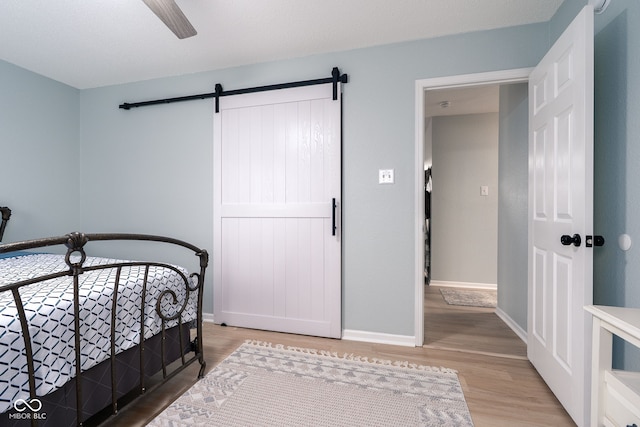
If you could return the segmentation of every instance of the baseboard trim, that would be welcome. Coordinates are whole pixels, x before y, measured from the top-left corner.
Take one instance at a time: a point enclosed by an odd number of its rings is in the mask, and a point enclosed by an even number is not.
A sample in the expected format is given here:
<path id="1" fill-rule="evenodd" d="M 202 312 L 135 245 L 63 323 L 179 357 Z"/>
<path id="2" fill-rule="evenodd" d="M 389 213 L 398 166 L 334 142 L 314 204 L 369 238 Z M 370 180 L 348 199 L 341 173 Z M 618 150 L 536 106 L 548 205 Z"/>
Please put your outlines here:
<path id="1" fill-rule="evenodd" d="M 497 284 L 485 283 L 465 282 L 443 281 L 431 280 L 429 284 L 433 286 L 448 287 L 461 287 L 465 288 L 486 289 L 497 290 Z"/>
<path id="2" fill-rule="evenodd" d="M 342 340 L 348 340 L 373 343 L 395 345 L 411 347 L 415 347 L 415 336 L 406 336 L 372 332 L 352 330 L 346 329 L 342 331 Z M 214 323 L 214 315 L 211 313 L 203 313 L 203 322 Z"/>
<path id="3" fill-rule="evenodd" d="M 504 321 L 506 325 L 510 327 L 521 339 L 526 345 L 528 341 L 528 336 L 527 332 L 523 329 L 506 313 L 500 308 L 496 308 L 495 312 L 498 317 Z"/>
<path id="4" fill-rule="evenodd" d="M 404 346 L 409 347 L 415 347 L 416 340 L 415 336 L 408 336 L 362 331 L 344 329 L 342 335 L 342 339 L 345 340 L 384 344 Z"/>

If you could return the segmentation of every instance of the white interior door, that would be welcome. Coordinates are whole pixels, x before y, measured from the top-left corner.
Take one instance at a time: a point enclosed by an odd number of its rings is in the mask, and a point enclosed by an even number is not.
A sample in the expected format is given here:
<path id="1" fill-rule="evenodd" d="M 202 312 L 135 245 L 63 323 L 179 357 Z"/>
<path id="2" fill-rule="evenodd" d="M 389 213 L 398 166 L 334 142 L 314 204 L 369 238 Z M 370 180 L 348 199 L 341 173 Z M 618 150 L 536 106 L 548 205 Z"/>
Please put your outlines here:
<path id="1" fill-rule="evenodd" d="M 220 111 L 214 117 L 214 322 L 228 325 L 337 338 L 341 337 L 341 254 L 340 231 L 341 180 L 341 100 L 333 100 L 333 85 L 328 84 L 224 97 L 220 98 Z"/>
<path id="2" fill-rule="evenodd" d="M 579 427 L 587 424 L 589 415 L 591 322 L 583 307 L 592 303 L 592 248 L 587 248 L 585 234 L 593 234 L 593 9 L 588 5 L 579 14 L 531 74 L 529 84 L 529 237 L 528 357 Z M 561 236 L 577 235 L 581 236 L 581 244 L 561 244 Z"/>

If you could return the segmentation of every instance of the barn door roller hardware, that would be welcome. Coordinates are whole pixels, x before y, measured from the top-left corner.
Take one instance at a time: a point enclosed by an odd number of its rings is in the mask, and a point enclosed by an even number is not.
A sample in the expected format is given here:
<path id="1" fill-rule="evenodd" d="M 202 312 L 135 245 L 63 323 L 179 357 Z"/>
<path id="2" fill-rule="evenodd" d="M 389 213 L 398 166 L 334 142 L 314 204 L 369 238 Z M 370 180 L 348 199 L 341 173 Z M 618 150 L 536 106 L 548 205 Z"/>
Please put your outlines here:
<path id="1" fill-rule="evenodd" d="M 258 92 L 322 84 L 333 83 L 333 100 L 338 100 L 338 83 L 348 83 L 348 78 L 347 74 L 341 74 L 338 68 L 334 67 L 331 74 L 331 77 L 318 79 L 277 84 L 241 89 L 231 90 L 225 91 L 219 83 L 215 85 L 215 92 L 163 99 L 130 103 L 119 104 L 119 108 L 127 110 L 134 108 L 146 106 L 210 98 L 215 98 L 215 112 L 219 113 L 219 98 L 223 96 L 227 96 Z"/>

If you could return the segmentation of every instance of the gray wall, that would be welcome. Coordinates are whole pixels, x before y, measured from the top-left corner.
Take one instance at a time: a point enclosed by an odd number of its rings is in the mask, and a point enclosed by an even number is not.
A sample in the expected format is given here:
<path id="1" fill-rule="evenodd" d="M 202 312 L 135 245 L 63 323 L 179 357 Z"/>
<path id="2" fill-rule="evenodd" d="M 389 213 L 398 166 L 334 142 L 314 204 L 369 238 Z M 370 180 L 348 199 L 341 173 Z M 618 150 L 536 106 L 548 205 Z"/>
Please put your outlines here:
<path id="1" fill-rule="evenodd" d="M 595 60 L 595 151 L 594 215 L 595 232 L 604 236 L 606 240 L 605 246 L 594 251 L 594 303 L 599 304 L 640 308 L 640 189 L 638 185 L 640 179 L 640 87 L 640 2 L 633 0 L 615 0 L 602 15 L 596 15 Z M 640 356 L 629 347 L 623 351 L 616 351 L 614 355 L 617 365 L 640 370 Z M 617 243 L 618 236 L 625 233 L 631 236 L 632 246 L 629 251 L 622 251 Z"/>
<path id="2" fill-rule="evenodd" d="M 22 240 L 65 234 L 75 230 L 79 225 L 79 141 L 78 137 L 79 121 L 79 107 L 78 90 L 35 74 L 0 60 L 0 206 L 9 206 L 13 213 L 4 235 L 3 242 Z"/>
<path id="3" fill-rule="evenodd" d="M 344 89 L 343 194 L 343 326 L 347 329 L 402 335 L 414 335 L 414 261 L 413 246 L 415 231 L 413 227 L 415 147 L 414 124 L 414 88 L 416 79 L 532 66 L 546 49 L 547 24 L 539 24 L 317 56 L 83 91 L 81 95 L 81 160 L 102 159 L 103 163 L 84 169 L 82 173 L 82 228 L 87 229 L 125 229 L 181 236 L 207 248 L 212 248 L 211 222 L 212 210 L 211 156 L 212 114 L 211 101 L 199 101 L 127 111 L 117 110 L 117 104 L 124 102 L 212 91 L 218 81 L 227 89 L 326 76 L 335 65 L 351 77 Z M 134 199 L 149 189 L 157 194 L 159 185 L 173 190 L 174 202 L 150 196 L 137 203 Z M 381 168 L 395 168 L 396 179 L 394 186 L 377 185 L 377 171 Z M 136 159 L 147 166 L 142 174 L 135 173 Z M 124 199 L 125 203 L 114 211 L 113 202 Z M 212 310 L 210 294 L 204 310 Z M 105 165 L 107 160 L 117 162 L 117 167 Z M 90 195 L 96 187 L 100 194 Z"/>
<path id="4" fill-rule="evenodd" d="M 433 178 L 431 234 L 431 261 L 432 281 L 439 282 L 478 283 L 497 285 L 498 170 L 498 113 L 465 115 L 434 117 L 432 133 Z M 480 186 L 488 186 L 489 196 L 481 196 Z"/>
<path id="5" fill-rule="evenodd" d="M 519 84 L 501 85 L 500 91 L 499 140 L 498 261 L 498 307 L 525 331 L 527 330 L 528 266 L 528 248 L 527 239 L 522 237 L 527 236 L 528 217 L 528 84 Z"/>
<path id="6" fill-rule="evenodd" d="M 328 76 L 335 65 L 351 76 L 344 90 L 343 197 L 343 326 L 347 329 L 409 336 L 414 334 L 414 200 L 415 134 L 414 87 L 417 79 L 533 66 L 540 59 L 548 45 L 548 24 L 537 24 L 329 54 L 115 86 L 79 91 L 42 78 L 43 91 L 36 91 L 22 70 L 2 77 L 2 90 L 11 89 L 36 99 L 12 121 L 23 124 L 15 129 L 15 138 L 1 140 L 16 152 L 12 159 L 15 165 L 35 164 L 34 170 L 45 170 L 13 184 L 7 203 L 17 212 L 6 238 L 15 241 L 34 235 L 62 234 L 73 228 L 85 231 L 131 231 L 177 236 L 209 249 L 212 245 L 212 101 L 206 100 L 126 111 L 117 109 L 119 103 L 212 91 L 218 81 L 227 89 Z M 395 168 L 396 184 L 389 186 L 377 185 L 377 171 L 381 168 Z M 37 150 L 44 150 L 50 158 L 65 158 L 54 170 L 35 159 Z M 36 150 L 21 149 L 36 131 L 40 133 Z M 212 310 L 210 269 L 205 311 Z M 48 95 L 48 108 L 38 104 L 42 94 Z M 0 117 L 14 108 L 1 103 Z M 44 122 L 57 131 L 37 130 Z M 126 253 L 130 248 L 114 248 L 119 253 Z M 54 145 L 63 149 L 51 152 Z"/>

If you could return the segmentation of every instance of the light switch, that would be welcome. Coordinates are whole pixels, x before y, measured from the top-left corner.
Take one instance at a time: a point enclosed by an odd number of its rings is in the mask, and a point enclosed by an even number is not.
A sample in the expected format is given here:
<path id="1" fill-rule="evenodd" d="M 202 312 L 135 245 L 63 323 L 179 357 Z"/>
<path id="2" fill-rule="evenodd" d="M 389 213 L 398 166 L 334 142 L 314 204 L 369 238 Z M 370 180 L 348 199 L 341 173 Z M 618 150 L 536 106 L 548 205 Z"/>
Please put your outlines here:
<path id="1" fill-rule="evenodd" d="M 489 194 L 489 187 L 487 186 L 481 186 L 481 190 L 480 192 L 481 196 L 488 196 Z"/>
<path id="2" fill-rule="evenodd" d="M 392 169 L 380 169 L 379 172 L 379 184 L 390 184 L 394 183 L 394 170 Z"/>

